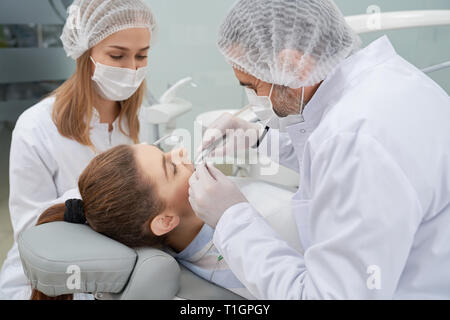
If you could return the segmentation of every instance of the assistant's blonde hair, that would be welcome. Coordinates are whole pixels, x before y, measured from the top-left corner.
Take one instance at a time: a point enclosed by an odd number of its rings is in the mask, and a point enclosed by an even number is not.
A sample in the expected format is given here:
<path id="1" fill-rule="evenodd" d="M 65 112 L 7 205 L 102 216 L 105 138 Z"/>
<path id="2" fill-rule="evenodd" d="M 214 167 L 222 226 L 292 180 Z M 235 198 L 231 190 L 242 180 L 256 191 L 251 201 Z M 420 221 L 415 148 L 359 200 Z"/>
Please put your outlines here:
<path id="1" fill-rule="evenodd" d="M 77 59 L 77 64 L 75 73 L 59 87 L 50 94 L 56 98 L 54 105 L 52 116 L 54 122 L 60 134 L 63 136 L 95 149 L 90 137 L 90 124 L 93 114 L 93 98 L 96 93 L 93 84 L 92 86 L 90 61 L 91 50 L 89 50 Z M 139 135 L 140 125 L 138 115 L 139 109 L 142 104 L 145 93 L 146 85 L 144 81 L 134 95 L 121 103 L 121 108 L 119 116 L 119 128 L 122 133 L 130 137 L 135 143 L 139 143 Z M 129 132 L 126 132 L 122 126 L 122 119 L 127 119 Z"/>

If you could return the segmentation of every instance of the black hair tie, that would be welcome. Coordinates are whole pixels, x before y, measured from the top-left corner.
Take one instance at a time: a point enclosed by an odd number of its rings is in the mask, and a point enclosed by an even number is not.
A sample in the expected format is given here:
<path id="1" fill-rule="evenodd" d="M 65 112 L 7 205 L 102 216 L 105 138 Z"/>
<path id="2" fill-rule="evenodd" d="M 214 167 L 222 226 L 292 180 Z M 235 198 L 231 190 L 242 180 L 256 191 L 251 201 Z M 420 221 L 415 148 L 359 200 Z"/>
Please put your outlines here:
<path id="1" fill-rule="evenodd" d="M 65 203 L 64 221 L 66 222 L 80 224 L 84 224 L 86 223 L 86 219 L 84 215 L 84 210 L 83 201 L 79 199 L 70 199 L 65 202 Z"/>

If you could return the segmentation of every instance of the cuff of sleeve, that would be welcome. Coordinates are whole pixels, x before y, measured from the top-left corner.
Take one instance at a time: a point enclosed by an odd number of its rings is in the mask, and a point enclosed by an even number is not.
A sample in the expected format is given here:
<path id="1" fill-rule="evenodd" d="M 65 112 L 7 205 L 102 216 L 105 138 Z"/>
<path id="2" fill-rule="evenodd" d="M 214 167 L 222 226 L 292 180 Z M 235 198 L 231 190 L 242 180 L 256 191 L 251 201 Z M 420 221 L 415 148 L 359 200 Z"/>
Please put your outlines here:
<path id="1" fill-rule="evenodd" d="M 229 234 L 233 234 L 235 230 L 239 228 L 239 226 L 246 225 L 251 221 L 257 218 L 261 218 L 261 215 L 254 209 L 250 203 L 246 202 L 241 202 L 231 207 L 225 211 L 218 223 L 215 229 L 213 240 L 214 245 L 220 250 L 221 239 L 226 238 Z"/>

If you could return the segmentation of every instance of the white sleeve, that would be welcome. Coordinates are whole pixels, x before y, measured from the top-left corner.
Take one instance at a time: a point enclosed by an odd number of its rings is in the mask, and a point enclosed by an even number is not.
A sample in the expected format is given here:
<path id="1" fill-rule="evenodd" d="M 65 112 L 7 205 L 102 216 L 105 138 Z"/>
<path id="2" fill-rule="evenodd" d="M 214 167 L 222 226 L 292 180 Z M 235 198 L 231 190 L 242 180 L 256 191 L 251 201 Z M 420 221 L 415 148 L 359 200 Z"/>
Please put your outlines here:
<path id="1" fill-rule="evenodd" d="M 58 198 L 57 192 L 53 177 L 56 171 L 56 165 L 50 155 L 46 155 L 44 147 L 44 142 L 39 142 L 35 134 L 20 126 L 19 130 L 15 129 L 12 136 L 10 159 L 10 189 L 9 206 L 15 242 L 19 234 L 28 228 L 36 224 L 38 218 L 45 210 L 55 204 L 62 203 L 71 198 L 81 198 L 77 188 L 69 190 Z"/>
<path id="2" fill-rule="evenodd" d="M 415 192 L 401 169 L 380 144 L 368 135 L 342 134 L 323 144 L 314 157 L 311 172 L 312 195 L 305 212 L 293 212 L 294 216 L 307 214 L 311 243 L 303 256 L 288 246 L 249 204 L 239 204 L 227 210 L 218 224 L 214 236 L 214 243 L 226 260 L 230 268 L 254 296 L 263 299 L 392 299 L 411 249 L 415 233 L 422 218 L 421 208 Z"/>
<path id="3" fill-rule="evenodd" d="M 279 132 L 280 130 L 270 129 L 265 138 L 261 142 L 258 151 L 259 153 L 268 156 L 272 160 L 279 164 L 295 171 L 299 173 L 299 167 L 298 158 L 293 146 L 292 142 L 288 134 Z"/>

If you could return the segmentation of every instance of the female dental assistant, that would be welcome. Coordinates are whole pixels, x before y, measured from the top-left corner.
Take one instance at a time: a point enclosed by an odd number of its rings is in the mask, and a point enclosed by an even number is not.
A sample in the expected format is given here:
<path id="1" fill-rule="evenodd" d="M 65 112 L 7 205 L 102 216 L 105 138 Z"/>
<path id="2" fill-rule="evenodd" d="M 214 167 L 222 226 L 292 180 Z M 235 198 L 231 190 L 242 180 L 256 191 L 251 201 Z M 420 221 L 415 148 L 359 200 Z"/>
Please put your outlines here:
<path id="1" fill-rule="evenodd" d="M 155 20 L 151 11 L 141 0 L 75 0 L 69 10 L 69 15 L 61 37 L 67 55 L 77 61 L 75 74 L 47 98 L 23 113 L 17 122 L 12 138 L 10 161 L 10 193 L 9 206 L 15 241 L 2 268 L 0 276 L 0 299 L 30 299 L 31 288 L 22 268 L 16 241 L 19 234 L 35 224 L 40 214 L 53 204 L 63 202 L 69 198 L 80 198 L 77 186 L 79 175 L 95 155 L 117 145 L 138 143 L 143 137 L 140 128 L 140 109 L 145 92 L 145 81 L 148 51 L 152 34 L 155 28 Z M 78 294 L 78 298 L 90 297 Z"/>
<path id="2" fill-rule="evenodd" d="M 298 252 L 292 248 L 270 227 L 233 184 L 222 173 L 208 165 L 199 166 L 190 180 L 190 201 L 196 214 L 215 229 L 214 244 L 238 278 L 255 297 L 263 299 L 450 299 L 450 100 L 447 93 L 429 78 L 398 55 L 386 37 L 377 40 L 358 52 L 359 41 L 331 0 L 241 0 L 232 9 L 222 27 L 219 38 L 219 48 L 233 67 L 240 82 L 253 92 L 249 97 L 256 110 L 272 126 L 266 139 L 269 144 L 279 141 L 279 163 L 300 172 L 300 187 L 291 204 L 305 253 Z M 220 118 L 212 127 L 223 130 L 232 128 L 251 129 L 252 125 L 228 115 Z"/>

